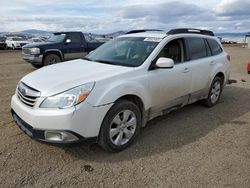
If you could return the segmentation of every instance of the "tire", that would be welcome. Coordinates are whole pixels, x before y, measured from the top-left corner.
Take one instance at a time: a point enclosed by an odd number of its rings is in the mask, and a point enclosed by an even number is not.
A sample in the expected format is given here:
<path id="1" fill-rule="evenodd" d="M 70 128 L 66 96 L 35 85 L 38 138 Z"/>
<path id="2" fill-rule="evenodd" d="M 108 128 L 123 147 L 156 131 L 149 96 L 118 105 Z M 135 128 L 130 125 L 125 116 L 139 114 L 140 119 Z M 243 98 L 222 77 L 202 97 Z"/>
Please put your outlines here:
<path id="1" fill-rule="evenodd" d="M 211 107 L 217 104 L 220 98 L 223 88 L 223 82 L 221 78 L 219 77 L 215 77 L 210 87 L 209 91 L 208 98 L 202 101 L 203 104 L 208 107 Z"/>
<path id="2" fill-rule="evenodd" d="M 13 45 L 12 44 L 12 49 L 15 50 L 15 46 Z"/>
<path id="3" fill-rule="evenodd" d="M 250 74 L 250 71 L 248 71 L 248 74 Z"/>
<path id="4" fill-rule="evenodd" d="M 33 67 L 37 68 L 41 68 L 43 66 L 39 64 L 32 64 Z"/>
<path id="5" fill-rule="evenodd" d="M 55 54 L 48 54 L 50 55 L 46 55 L 43 61 L 43 65 L 46 66 L 54 64 L 61 62 L 61 60 L 59 56 Z"/>
<path id="6" fill-rule="evenodd" d="M 118 100 L 111 108 L 106 115 L 103 121 L 100 131 L 98 140 L 98 144 L 105 150 L 111 152 L 117 152 L 121 151 L 125 149 L 131 144 L 132 144 L 135 139 L 140 131 L 142 122 L 140 109 L 133 103 L 129 101 L 125 100 Z"/>

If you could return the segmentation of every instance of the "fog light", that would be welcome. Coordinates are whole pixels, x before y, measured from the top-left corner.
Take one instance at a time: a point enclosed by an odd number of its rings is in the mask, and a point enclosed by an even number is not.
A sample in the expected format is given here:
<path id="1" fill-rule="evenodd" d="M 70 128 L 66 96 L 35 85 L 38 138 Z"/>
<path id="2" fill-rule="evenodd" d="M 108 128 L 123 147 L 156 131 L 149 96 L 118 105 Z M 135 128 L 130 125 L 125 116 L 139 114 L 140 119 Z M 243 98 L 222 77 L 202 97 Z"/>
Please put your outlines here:
<path id="1" fill-rule="evenodd" d="M 45 131 L 44 136 L 45 136 L 45 140 L 51 141 L 64 142 L 70 142 L 77 141 L 78 139 L 78 137 L 77 137 L 71 133 L 70 132 L 62 131 Z"/>

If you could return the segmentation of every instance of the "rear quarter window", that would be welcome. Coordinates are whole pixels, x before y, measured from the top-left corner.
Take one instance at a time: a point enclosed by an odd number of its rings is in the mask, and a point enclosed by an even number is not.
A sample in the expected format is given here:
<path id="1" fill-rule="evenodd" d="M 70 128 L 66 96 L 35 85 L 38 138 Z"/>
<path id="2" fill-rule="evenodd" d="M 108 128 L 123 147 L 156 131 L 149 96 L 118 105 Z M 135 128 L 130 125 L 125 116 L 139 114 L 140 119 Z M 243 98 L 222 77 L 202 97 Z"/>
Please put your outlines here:
<path id="1" fill-rule="evenodd" d="M 223 50 L 222 49 L 216 40 L 211 39 L 207 39 L 209 45 L 213 55 L 216 55 L 222 53 Z"/>
<path id="2" fill-rule="evenodd" d="M 207 57 L 207 50 L 206 48 L 204 39 L 200 38 L 186 38 L 188 46 L 189 52 L 190 60 L 195 60 L 201 58 Z"/>

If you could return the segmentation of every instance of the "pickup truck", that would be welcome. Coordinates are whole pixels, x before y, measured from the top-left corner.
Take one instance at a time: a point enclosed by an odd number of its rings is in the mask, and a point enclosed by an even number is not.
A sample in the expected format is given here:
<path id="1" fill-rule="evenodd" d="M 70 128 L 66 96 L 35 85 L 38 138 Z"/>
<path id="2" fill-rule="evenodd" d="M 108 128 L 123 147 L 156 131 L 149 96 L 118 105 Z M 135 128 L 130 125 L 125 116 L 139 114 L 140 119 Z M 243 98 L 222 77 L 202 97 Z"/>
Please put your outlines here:
<path id="1" fill-rule="evenodd" d="M 90 52 L 98 47 L 103 43 L 99 42 L 86 42 L 83 32 L 55 32 L 52 37 L 45 42 L 37 43 L 31 43 L 23 46 L 22 51 L 22 55 L 24 60 L 30 63 L 35 67 L 38 68 L 49 65 L 57 63 L 64 61 L 82 58 Z"/>
<path id="2" fill-rule="evenodd" d="M 6 47 L 5 38 L 4 37 L 0 37 L 0 49 L 5 49 Z"/>

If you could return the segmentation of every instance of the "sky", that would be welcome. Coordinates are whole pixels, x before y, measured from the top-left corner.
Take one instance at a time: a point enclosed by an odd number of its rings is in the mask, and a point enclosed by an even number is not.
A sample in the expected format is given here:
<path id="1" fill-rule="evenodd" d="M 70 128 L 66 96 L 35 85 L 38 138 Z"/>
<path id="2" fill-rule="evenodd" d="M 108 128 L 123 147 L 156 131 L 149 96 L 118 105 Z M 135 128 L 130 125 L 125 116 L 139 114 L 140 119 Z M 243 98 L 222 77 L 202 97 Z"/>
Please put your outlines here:
<path id="1" fill-rule="evenodd" d="M 205 2 L 200 0 L 181 1 L 175 0 L 121 0 L 48 0 L 42 0 L 38 1 L 32 0 L 0 0 L 0 32 L 14 32 L 29 29 L 35 29 L 51 31 L 62 31 L 73 30 L 96 33 L 109 33 L 122 30 L 126 31 L 134 29 L 159 29 L 168 30 L 174 28 L 188 27 L 193 28 L 208 29 L 217 32 L 250 32 L 250 0 L 210 0 Z"/>

